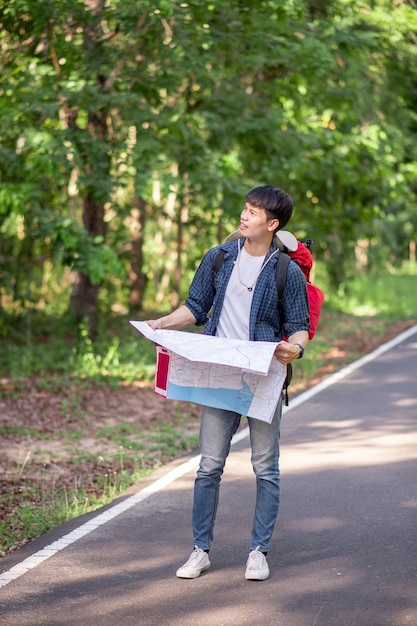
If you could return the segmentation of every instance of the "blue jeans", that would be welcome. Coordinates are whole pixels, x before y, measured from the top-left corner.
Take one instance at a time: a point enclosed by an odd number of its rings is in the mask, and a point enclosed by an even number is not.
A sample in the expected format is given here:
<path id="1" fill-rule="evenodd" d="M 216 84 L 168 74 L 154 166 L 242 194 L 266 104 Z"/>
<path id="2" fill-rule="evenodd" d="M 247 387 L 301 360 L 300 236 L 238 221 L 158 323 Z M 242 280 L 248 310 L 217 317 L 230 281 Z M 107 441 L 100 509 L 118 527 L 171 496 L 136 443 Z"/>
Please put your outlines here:
<path id="1" fill-rule="evenodd" d="M 205 550 L 209 549 L 213 541 L 214 527 L 218 504 L 220 483 L 226 460 L 230 450 L 231 439 L 237 430 L 240 423 L 241 415 L 231 411 L 203 406 L 200 431 L 200 443 L 201 459 L 194 486 L 193 521 L 194 545 Z M 282 400 L 280 400 L 271 424 L 252 418 L 248 418 L 252 454 L 251 459 L 253 469 L 256 476 L 257 492 L 255 512 L 249 550 L 255 550 L 258 546 L 262 552 L 268 550 L 278 514 L 280 495 L 279 460 L 279 447 L 280 425 L 282 410 Z"/>

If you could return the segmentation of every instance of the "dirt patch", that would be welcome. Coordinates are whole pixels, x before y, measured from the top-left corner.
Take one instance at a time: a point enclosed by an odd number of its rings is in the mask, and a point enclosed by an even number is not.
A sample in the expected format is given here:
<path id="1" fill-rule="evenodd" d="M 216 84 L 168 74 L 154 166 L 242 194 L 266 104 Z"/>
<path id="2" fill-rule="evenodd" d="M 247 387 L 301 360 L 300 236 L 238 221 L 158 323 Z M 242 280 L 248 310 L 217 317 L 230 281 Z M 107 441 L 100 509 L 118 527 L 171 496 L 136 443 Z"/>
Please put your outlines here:
<path id="1" fill-rule="evenodd" d="M 118 452 L 121 446 L 112 436 L 122 424 L 127 436 L 131 433 L 143 434 L 158 425 L 162 428 L 165 423 L 177 427 L 184 421 L 181 416 L 191 416 L 191 430 L 197 429 L 199 410 L 186 402 L 167 401 L 155 394 L 151 385 L 136 385 L 122 386 L 116 390 L 110 387 L 88 384 L 82 385 L 74 382 L 65 389 L 49 391 L 41 390 L 42 380 L 32 378 L 17 392 L 10 389 L 8 396 L 0 398 L 0 428 L 4 428 L 0 452 L 0 471 L 7 472 L 21 468 L 27 457 L 25 474 L 29 471 L 30 458 L 35 456 L 44 463 L 51 461 L 64 461 L 75 454 L 70 445 L 71 440 L 80 454 L 83 449 L 89 453 Z M 4 395 L 4 383 L 10 386 L 10 381 L 2 381 Z"/>

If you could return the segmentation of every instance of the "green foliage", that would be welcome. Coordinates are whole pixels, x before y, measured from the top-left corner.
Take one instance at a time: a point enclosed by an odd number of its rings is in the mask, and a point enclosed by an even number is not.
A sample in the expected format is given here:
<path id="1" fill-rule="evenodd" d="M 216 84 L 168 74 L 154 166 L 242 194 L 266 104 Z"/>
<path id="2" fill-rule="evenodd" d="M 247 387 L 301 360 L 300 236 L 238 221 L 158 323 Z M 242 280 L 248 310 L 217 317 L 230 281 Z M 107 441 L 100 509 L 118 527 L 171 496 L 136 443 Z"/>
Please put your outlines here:
<path id="1" fill-rule="evenodd" d="M 409 257 L 409 246 L 417 229 L 416 188 L 416 40 L 417 10 L 411 3 L 283 0 L 227 1 L 190 3 L 110 0 L 92 11 L 88 4 L 72 0 L 47 2 L 8 0 L 1 12 L 0 113 L 0 305 L 14 316 L 28 308 L 49 306 L 52 296 L 69 306 L 74 278 L 64 267 L 85 276 L 101 289 L 99 300 L 83 292 L 79 308 L 95 319 L 99 302 L 106 303 L 105 311 L 130 307 L 132 290 L 139 289 L 137 307 L 170 308 L 183 297 L 202 253 L 235 227 L 245 193 L 253 184 L 275 183 L 294 195 L 296 209 L 291 228 L 317 241 L 316 254 L 325 265 L 332 290 L 346 290 L 354 272 L 355 248 L 360 240 L 371 242 L 370 264 L 379 264 L 379 254 L 397 267 Z M 2 323 L 2 335 L 13 332 Z M 134 281 L 137 276 L 143 279 L 139 288 Z"/>
<path id="2" fill-rule="evenodd" d="M 146 340 L 129 325 L 126 317 L 118 316 L 104 320 L 96 342 L 91 342 L 85 325 L 79 326 L 77 335 L 73 335 L 71 319 L 66 316 L 60 317 L 46 316 L 39 312 L 34 315 L 32 340 L 27 344 L 25 329 L 26 322 L 24 318 L 15 326 L 13 336 L 3 340 L 0 352 L 0 376 L 14 377 L 40 377 L 36 385 L 43 389 L 56 389 L 65 384 L 69 377 L 73 378 L 117 385 L 120 381 L 149 380 L 153 377 L 155 352 L 153 344 Z"/>
<path id="3" fill-rule="evenodd" d="M 15 378 L 36 377 L 39 389 L 55 390 L 67 385 L 69 380 L 79 380 L 89 384 L 93 382 L 118 386 L 120 382 L 151 381 L 154 375 L 155 359 L 154 345 L 132 328 L 125 316 L 113 316 L 102 321 L 97 342 L 92 342 L 84 325 L 79 326 L 78 335 L 71 335 L 71 325 L 68 318 L 46 318 L 38 312 L 33 324 L 34 334 L 29 345 L 25 344 L 25 335 L 18 327 L 14 329 L 16 334 L 13 339 L 4 339 L 0 353 L 0 377 L 10 377 Z M 326 298 L 324 308 L 329 312 L 337 312 L 357 317 L 359 325 L 362 318 L 374 318 L 377 325 L 379 319 L 387 323 L 393 320 L 411 320 L 417 318 L 417 297 L 415 287 L 417 271 L 415 264 L 407 263 L 401 268 L 387 270 L 383 269 L 378 272 L 358 272 L 350 282 L 348 289 L 333 290 L 327 278 L 323 264 L 318 261 L 314 281 L 324 290 Z M 78 410 L 75 397 L 72 402 L 71 411 Z M 51 331 L 46 342 L 44 333 L 47 326 Z M 311 346 L 317 346 L 319 342 L 315 339 Z M 24 327 L 26 322 L 22 319 L 20 324 Z"/>
<path id="4" fill-rule="evenodd" d="M 343 294 L 340 290 L 337 294 L 330 291 L 328 300 L 331 307 L 358 317 L 365 316 L 374 316 L 392 320 L 401 319 L 412 319 L 417 317 L 417 292 L 416 288 L 417 274 L 416 264 L 405 264 L 403 268 L 398 270 L 363 273 L 362 275 L 357 274 L 349 283 L 349 289 Z"/>

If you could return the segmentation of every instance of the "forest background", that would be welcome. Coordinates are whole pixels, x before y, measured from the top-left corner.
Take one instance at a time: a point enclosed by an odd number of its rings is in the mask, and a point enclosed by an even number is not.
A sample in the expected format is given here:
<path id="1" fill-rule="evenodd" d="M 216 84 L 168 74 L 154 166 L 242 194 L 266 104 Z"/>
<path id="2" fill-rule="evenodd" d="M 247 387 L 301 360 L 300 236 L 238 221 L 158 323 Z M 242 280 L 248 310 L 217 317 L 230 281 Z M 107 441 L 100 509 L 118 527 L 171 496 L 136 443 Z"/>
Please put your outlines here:
<path id="1" fill-rule="evenodd" d="M 201 255 L 236 228 L 246 192 L 257 184 L 276 184 L 292 194 L 296 206 L 290 229 L 300 238 L 311 237 L 316 264 L 316 281 L 326 293 L 326 315 L 347 314 L 377 318 L 387 313 L 387 300 L 394 301 L 396 317 L 409 322 L 416 317 L 417 133 L 417 2 L 401 0 L 221 0 L 185 2 L 166 0 L 0 0 L 0 373 L 3 399 L 27 393 L 27 378 L 39 389 L 58 385 L 56 374 L 96 380 L 109 385 L 151 379 L 153 355 L 126 335 L 127 320 L 168 311 L 182 302 Z M 371 305 L 366 296 L 377 283 L 386 297 Z M 78 390 L 65 398 L 65 414 L 76 412 Z M 361 278 L 367 286 L 355 293 L 354 286 Z M 2 436 L 13 435 L 8 418 Z M 405 285 L 405 295 L 394 290 L 399 284 Z"/>

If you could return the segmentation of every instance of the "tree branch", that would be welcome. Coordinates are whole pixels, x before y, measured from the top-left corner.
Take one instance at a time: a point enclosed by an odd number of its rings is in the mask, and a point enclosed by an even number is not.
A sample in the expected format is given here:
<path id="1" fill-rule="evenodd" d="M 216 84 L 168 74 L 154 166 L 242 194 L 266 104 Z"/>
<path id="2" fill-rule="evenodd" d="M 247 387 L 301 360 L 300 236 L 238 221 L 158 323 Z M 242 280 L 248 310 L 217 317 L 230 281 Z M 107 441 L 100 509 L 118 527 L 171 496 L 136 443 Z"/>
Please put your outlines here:
<path id="1" fill-rule="evenodd" d="M 109 91 L 113 86 L 116 79 L 118 75 L 126 64 L 129 59 L 134 51 L 142 45 L 142 41 L 137 41 L 130 46 L 127 51 L 123 58 L 121 59 L 110 73 L 108 77 L 104 83 L 102 88 L 104 92 Z M 139 33 L 142 28 L 148 13 L 143 13 L 135 29 L 135 33 Z"/>

